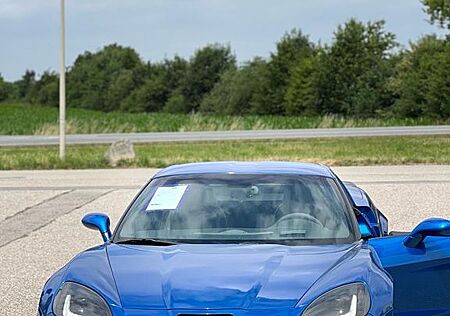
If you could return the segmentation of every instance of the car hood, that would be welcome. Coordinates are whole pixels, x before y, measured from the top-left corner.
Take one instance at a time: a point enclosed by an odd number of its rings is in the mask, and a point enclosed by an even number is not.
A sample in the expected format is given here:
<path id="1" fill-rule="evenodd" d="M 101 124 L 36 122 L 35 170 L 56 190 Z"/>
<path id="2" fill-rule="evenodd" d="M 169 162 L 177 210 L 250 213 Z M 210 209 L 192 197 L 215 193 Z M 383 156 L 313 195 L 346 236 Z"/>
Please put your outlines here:
<path id="1" fill-rule="evenodd" d="M 347 258 L 349 253 L 357 252 L 358 244 L 333 246 L 304 246 L 294 247 L 279 245 L 179 245 L 165 247 L 137 246 L 111 244 L 107 248 L 110 264 L 123 307 L 131 309 L 256 309 L 273 308 L 293 308 L 301 298 L 314 283 L 334 267 Z"/>

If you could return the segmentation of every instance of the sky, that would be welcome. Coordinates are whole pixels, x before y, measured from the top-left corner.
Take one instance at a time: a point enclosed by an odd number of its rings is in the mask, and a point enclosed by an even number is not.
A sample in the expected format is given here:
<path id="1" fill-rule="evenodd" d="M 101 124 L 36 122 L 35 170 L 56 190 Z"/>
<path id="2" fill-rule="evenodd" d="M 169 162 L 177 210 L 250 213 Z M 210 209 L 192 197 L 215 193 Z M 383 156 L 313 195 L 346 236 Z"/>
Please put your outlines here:
<path id="1" fill-rule="evenodd" d="M 245 61 L 257 56 L 268 57 L 275 48 L 276 43 L 286 31 L 297 28 L 310 35 L 311 40 L 329 43 L 333 38 L 333 32 L 339 24 L 345 23 L 351 16 L 363 21 L 385 19 L 387 30 L 395 33 L 399 42 L 406 48 L 410 40 L 416 40 L 422 35 L 441 31 L 437 27 L 429 24 L 420 0 L 213 0 L 66 0 L 66 33 L 67 65 L 71 65 L 78 54 L 88 51 L 95 51 L 108 44 L 117 43 L 135 48 L 144 60 L 157 61 L 177 55 L 191 57 L 195 50 L 209 43 L 223 43 L 231 46 L 239 61 Z M 5 79 L 10 81 L 19 79 L 26 69 L 33 69 L 38 73 L 59 68 L 59 0 L 0 0 L 0 72 Z"/>

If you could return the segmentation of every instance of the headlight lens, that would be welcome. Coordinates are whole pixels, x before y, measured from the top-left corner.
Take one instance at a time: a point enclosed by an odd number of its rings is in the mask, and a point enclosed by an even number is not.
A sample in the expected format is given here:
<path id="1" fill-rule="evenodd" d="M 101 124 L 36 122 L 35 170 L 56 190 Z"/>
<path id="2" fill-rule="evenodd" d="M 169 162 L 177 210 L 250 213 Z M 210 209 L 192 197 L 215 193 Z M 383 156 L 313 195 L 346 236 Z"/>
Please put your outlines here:
<path id="1" fill-rule="evenodd" d="M 111 312 L 105 300 L 92 290 L 77 283 L 67 282 L 58 293 L 53 304 L 53 311 L 56 316 L 111 316 Z"/>
<path id="2" fill-rule="evenodd" d="M 311 303 L 302 315 L 305 316 L 365 316 L 368 314 L 371 304 L 369 291 L 363 283 L 355 283 L 343 286 L 342 286 L 332 290 L 324 294 Z"/>

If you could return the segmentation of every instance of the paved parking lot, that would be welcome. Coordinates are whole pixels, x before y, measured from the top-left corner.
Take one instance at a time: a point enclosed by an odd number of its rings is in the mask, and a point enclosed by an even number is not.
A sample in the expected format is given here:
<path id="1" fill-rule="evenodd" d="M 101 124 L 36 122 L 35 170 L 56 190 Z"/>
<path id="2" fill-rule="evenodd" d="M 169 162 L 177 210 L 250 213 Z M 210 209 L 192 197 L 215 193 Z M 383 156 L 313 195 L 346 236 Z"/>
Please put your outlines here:
<path id="1" fill-rule="evenodd" d="M 111 170 L 33 171 L 8 171 L 0 172 L 0 281 L 0 315 L 35 315 L 40 289 L 47 278 L 80 251 L 100 243 L 101 239 L 98 233 L 85 229 L 80 223 L 81 216 L 89 212 L 104 212 L 109 214 L 114 226 L 125 208 L 141 186 L 148 180 L 155 171 L 150 169 Z M 410 230 L 422 219 L 429 217 L 443 217 L 450 218 L 450 166 L 388 166 L 384 167 L 343 167 L 334 169 L 343 179 L 355 182 L 365 189 L 389 218 L 392 230 Z"/>

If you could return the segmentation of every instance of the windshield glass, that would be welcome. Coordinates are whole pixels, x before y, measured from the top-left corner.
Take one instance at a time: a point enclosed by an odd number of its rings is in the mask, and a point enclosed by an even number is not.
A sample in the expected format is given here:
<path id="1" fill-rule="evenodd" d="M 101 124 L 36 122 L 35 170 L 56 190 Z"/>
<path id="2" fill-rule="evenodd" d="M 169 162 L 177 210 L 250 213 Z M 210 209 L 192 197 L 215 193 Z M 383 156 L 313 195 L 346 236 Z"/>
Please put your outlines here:
<path id="1" fill-rule="evenodd" d="M 355 241 L 356 237 L 354 232 L 349 204 L 333 179 L 319 176 L 284 175 L 211 175 L 178 176 L 166 177 L 153 180 L 139 195 L 120 224 L 114 238 L 115 242 L 133 239 L 154 239 L 186 243 L 265 243 L 302 244 L 325 244 L 348 243 Z"/>

